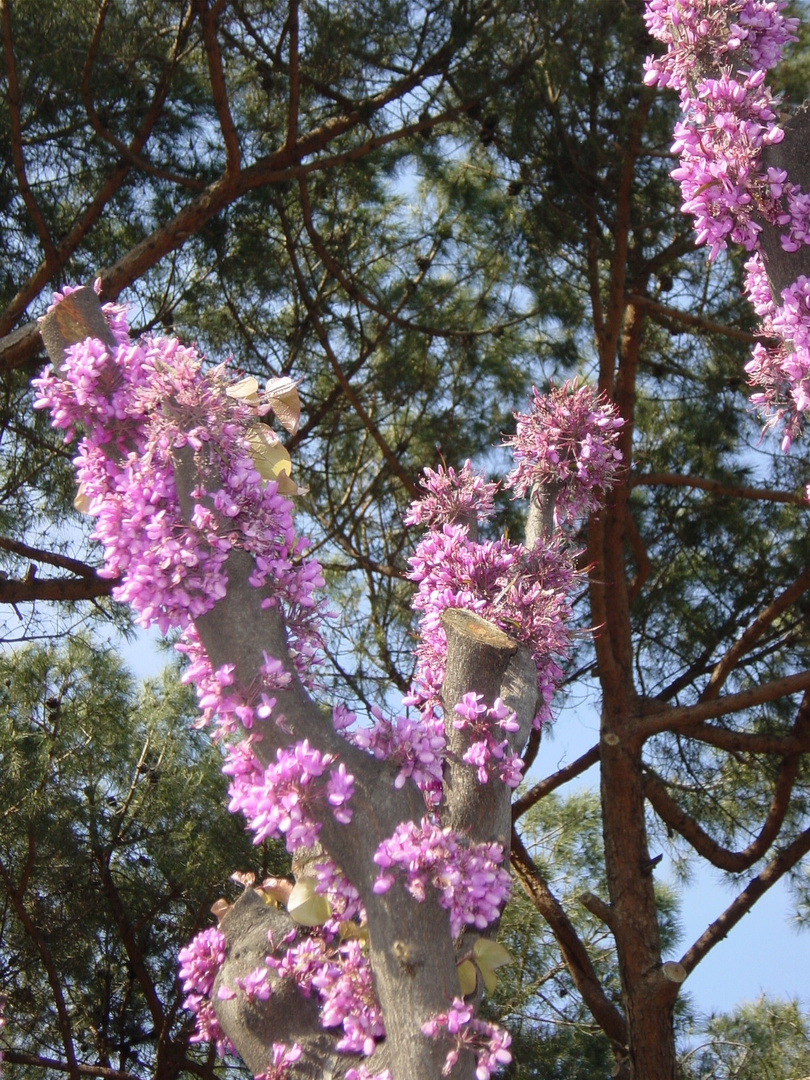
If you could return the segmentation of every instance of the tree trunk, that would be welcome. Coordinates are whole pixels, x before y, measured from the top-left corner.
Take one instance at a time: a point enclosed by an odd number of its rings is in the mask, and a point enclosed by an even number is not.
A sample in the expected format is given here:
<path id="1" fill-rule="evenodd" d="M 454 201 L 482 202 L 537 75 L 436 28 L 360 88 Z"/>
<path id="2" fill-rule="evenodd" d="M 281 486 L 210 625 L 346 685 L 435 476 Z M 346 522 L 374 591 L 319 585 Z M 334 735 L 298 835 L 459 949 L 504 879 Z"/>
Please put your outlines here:
<path id="1" fill-rule="evenodd" d="M 646 833 L 641 750 L 624 746 L 620 731 L 629 712 L 606 697 L 602 720 L 601 784 L 606 871 L 611 907 L 611 927 L 615 937 L 628 1035 L 627 1061 L 617 1060 L 617 1074 L 636 1080 L 674 1080 L 676 1065 L 671 988 L 662 971 L 660 938 L 654 892 L 653 873 Z"/>

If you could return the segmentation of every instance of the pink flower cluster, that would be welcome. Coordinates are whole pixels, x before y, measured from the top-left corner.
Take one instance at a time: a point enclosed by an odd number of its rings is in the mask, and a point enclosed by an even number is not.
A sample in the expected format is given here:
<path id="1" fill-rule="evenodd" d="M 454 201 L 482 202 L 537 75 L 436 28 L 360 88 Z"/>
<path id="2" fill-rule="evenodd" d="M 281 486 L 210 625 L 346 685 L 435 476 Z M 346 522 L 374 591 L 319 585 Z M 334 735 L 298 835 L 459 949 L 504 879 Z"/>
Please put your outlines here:
<path id="1" fill-rule="evenodd" d="M 455 707 L 457 715 L 452 721 L 455 728 L 466 731 L 472 743 L 463 756 L 464 761 L 476 768 L 479 781 L 483 784 L 488 782 L 490 770 L 494 767 L 500 778 L 508 787 L 516 788 L 522 779 L 523 760 L 518 755 L 509 753 L 509 744 L 506 738 L 498 740 L 496 730 L 512 733 L 520 729 L 514 711 L 508 710 L 501 699 L 497 697 L 491 708 L 486 707 L 481 694 L 467 693 Z"/>
<path id="2" fill-rule="evenodd" d="M 321 1005 L 321 1022 L 324 1027 L 342 1027 L 344 1034 L 337 1044 L 340 1051 L 372 1055 L 378 1039 L 384 1036 L 381 1010 L 373 989 L 370 967 L 358 941 L 352 940 L 336 945 L 322 933 L 314 932 L 286 950 L 281 958 L 267 956 L 267 964 L 279 978 L 292 978 L 306 997 L 315 991 Z"/>
<path id="3" fill-rule="evenodd" d="M 58 376 L 47 370 L 33 382 L 38 391 L 35 408 L 49 408 L 53 425 L 65 430 L 68 441 L 79 426 L 84 432 L 75 461 L 81 500 L 96 521 L 94 536 L 104 545 L 104 576 L 122 579 L 112 595 L 134 607 L 144 628 L 156 622 L 163 634 L 174 627 L 183 630 L 224 596 L 227 585 L 225 563 L 232 548 L 243 548 L 257 560 L 253 583 L 258 588 L 271 587 L 264 605 L 280 605 L 300 653 L 311 659 L 320 644 L 317 627 L 322 615 L 313 593 L 324 584 L 318 563 L 306 558 L 307 541 L 295 533 L 289 501 L 278 493 L 276 482 L 264 482 L 254 463 L 250 435 L 258 422 L 255 408 L 228 395 L 224 367 L 203 373 L 199 354 L 173 338 L 146 338 L 130 343 L 121 307 L 104 306 L 117 342 L 115 349 L 92 337 L 68 349 L 63 370 Z M 182 514 L 174 479 L 175 454 L 186 446 L 193 450 L 199 476 L 207 477 L 210 493 L 197 488 L 190 522 Z"/>
<path id="4" fill-rule="evenodd" d="M 217 928 L 209 928 L 198 934 L 179 954 L 179 975 L 185 995 L 184 1007 L 195 1015 L 196 1024 L 192 1042 L 213 1041 L 220 1056 L 233 1049 L 220 1027 L 210 998 L 217 973 L 224 962 L 226 945 L 224 936 Z"/>
<path id="5" fill-rule="evenodd" d="M 456 523 L 464 525 L 474 521 L 483 521 L 491 517 L 494 507 L 494 498 L 498 485 L 492 482 L 486 482 L 484 477 L 474 472 L 469 458 L 458 472 L 451 468 L 439 467 L 436 472 L 428 468 L 424 469 L 418 483 L 426 490 L 426 495 L 412 503 L 403 519 L 406 525 L 421 524 L 432 526 Z"/>
<path id="6" fill-rule="evenodd" d="M 646 60 L 645 83 L 678 89 L 685 121 L 676 125 L 673 152 L 680 154 L 680 165 L 670 174 L 680 182 L 684 198 L 683 211 L 694 216 L 698 244 L 709 244 L 711 261 L 730 239 L 753 251 L 761 226 L 754 215 L 790 230 L 782 243 L 792 251 L 808 232 L 806 201 L 781 170 L 761 168 L 762 147 L 780 141 L 785 135 L 779 125 L 779 102 L 765 82 L 767 69 L 777 64 L 784 46 L 794 38 L 798 20 L 782 15 L 786 2 L 728 2 L 717 0 L 648 0 L 645 17 L 651 34 L 668 45 L 665 56 Z"/>
<path id="7" fill-rule="evenodd" d="M 537 724 L 547 717 L 549 702 L 562 674 L 559 661 L 567 655 L 571 641 L 569 596 L 578 578 L 573 562 L 574 554 L 559 537 L 531 550 L 503 539 L 481 543 L 471 540 L 465 527 L 445 524 L 440 531 L 431 530 L 423 537 L 410 561 L 410 579 L 419 584 L 411 606 L 423 613 L 419 626 L 420 638 L 417 650 L 418 668 L 411 691 L 404 703 L 420 707 L 424 717 L 440 706 L 440 693 L 445 673 L 447 642 L 440 618 L 444 610 L 457 607 L 469 610 L 491 621 L 530 649 L 538 670 L 538 687 L 543 701 Z"/>
<path id="8" fill-rule="evenodd" d="M 373 722 L 370 727 L 355 727 L 356 716 L 341 707 L 333 712 L 333 721 L 337 730 L 357 746 L 371 753 L 379 760 L 384 760 L 398 769 L 394 785 L 399 790 L 409 778 L 413 780 L 424 794 L 429 804 L 438 804 L 441 798 L 442 768 L 446 743 L 442 722 L 429 715 L 414 717 L 402 715 L 387 719 L 377 705 L 371 707 Z"/>
<path id="9" fill-rule="evenodd" d="M 677 123 L 672 151 L 680 155 L 680 164 L 670 175 L 680 183 L 684 201 L 681 210 L 695 217 L 696 243 L 710 245 L 710 261 L 725 247 L 728 239 L 752 251 L 762 226 L 754 218 L 755 214 L 775 224 L 791 225 L 791 216 L 782 207 L 782 195 L 790 189 L 785 172 L 772 168 L 761 170 L 760 159 L 763 146 L 781 141 L 785 134 L 778 125 L 778 102 L 765 84 L 764 70 L 744 76 L 734 77 L 726 72 L 718 79 L 705 79 L 698 84 L 695 97 L 690 100 L 686 122 Z"/>
<path id="10" fill-rule="evenodd" d="M 492 1074 L 511 1062 L 512 1058 L 508 1048 L 512 1039 L 506 1032 L 492 1024 L 474 1017 L 472 1006 L 466 1003 L 460 998 L 456 998 L 447 1012 L 440 1013 L 422 1025 L 422 1033 L 429 1037 L 443 1036 L 451 1041 L 452 1047 L 447 1055 L 441 1075 L 449 1075 L 458 1060 L 460 1052 L 466 1049 L 475 1054 L 477 1061 L 476 1080 L 489 1080 Z"/>
<path id="11" fill-rule="evenodd" d="M 321 816 L 323 804 L 327 804 L 336 820 L 347 825 L 353 816 L 350 804 L 354 780 L 342 763 L 330 769 L 327 781 L 318 783 L 335 758 L 311 748 L 307 740 L 276 750 L 276 761 L 263 770 L 253 751 L 252 735 L 237 744 L 229 746 L 223 772 L 231 777 L 229 811 L 243 812 L 257 844 L 270 837 L 284 836 L 289 851 L 316 843 L 321 826 L 315 815 Z"/>
<path id="12" fill-rule="evenodd" d="M 810 195 L 801 192 L 784 171 L 761 166 L 762 148 L 784 138 L 779 123 L 779 102 L 765 82 L 765 71 L 779 61 L 784 46 L 795 38 L 798 19 L 784 17 L 786 2 L 724 2 L 720 0 L 648 0 L 646 19 L 651 33 L 668 46 L 664 57 L 647 59 L 645 81 L 650 85 L 670 86 L 679 91 L 685 120 L 676 127 L 673 150 L 681 155 L 680 165 L 671 175 L 681 183 L 685 212 L 695 215 L 698 242 L 710 245 L 713 259 L 729 238 L 755 253 L 747 264 L 747 292 L 762 321 L 761 333 L 780 340 L 776 346 L 758 343 L 746 371 L 755 390 L 751 401 L 766 415 L 766 428 L 783 425 L 782 449 L 786 451 L 799 432 L 810 401 L 810 311 L 807 280 L 802 278 L 782 292 L 781 304 L 772 302 L 764 265 L 757 249 L 762 219 L 785 230 L 780 239 L 785 251 L 795 251 L 810 241 Z"/>
<path id="13" fill-rule="evenodd" d="M 366 922 L 366 913 L 357 891 L 332 860 L 323 857 L 312 864 L 312 870 L 317 879 L 316 892 L 323 895 L 328 899 L 332 914 L 331 918 L 323 925 L 327 934 L 339 934 L 339 922 L 346 920 L 356 920 L 360 923 Z"/>
<path id="14" fill-rule="evenodd" d="M 773 303 L 761 258 L 756 252 L 745 266 L 748 272 L 746 285 L 749 298 L 760 316 L 762 332 L 779 340 L 776 345 L 758 343 L 746 368 L 750 384 L 756 388 L 750 399 L 767 416 L 766 429 L 778 425 L 783 427 L 782 449 L 786 452 L 801 430 L 810 402 L 810 280 L 802 276 L 791 286 L 783 290 L 781 306 Z"/>
<path id="15" fill-rule="evenodd" d="M 300 1059 L 303 1050 L 296 1042 L 291 1048 L 279 1043 L 273 1043 L 270 1062 L 265 1070 L 256 1076 L 255 1080 L 285 1080 L 290 1066 Z"/>
<path id="16" fill-rule="evenodd" d="M 450 913 L 451 934 L 456 938 L 466 924 L 482 929 L 497 918 L 510 892 L 511 882 L 508 872 L 501 866 L 504 856 L 501 845 L 493 843 L 463 845 L 450 828 L 442 828 L 425 816 L 419 826 L 412 822 L 405 822 L 399 825 L 392 836 L 381 844 L 373 859 L 382 868 L 373 890 L 379 894 L 387 892 L 394 883 L 398 874 L 404 874 L 404 887 L 419 901 L 425 900 L 428 884 L 436 889 L 438 902 Z"/>
<path id="17" fill-rule="evenodd" d="M 269 1000 L 273 989 L 267 980 L 268 968 L 256 968 L 246 976 L 236 978 L 235 985 L 243 993 L 246 1000 L 252 1003 Z M 216 996 L 221 1000 L 233 1000 L 237 995 L 235 990 L 226 986 L 221 986 Z"/>
<path id="18" fill-rule="evenodd" d="M 505 440 L 505 445 L 512 447 L 516 465 L 505 481 L 505 486 L 513 488 L 517 496 L 524 496 L 536 485 L 550 488 L 555 494 L 555 520 L 560 523 L 588 515 L 601 505 L 606 493 L 615 482 L 622 462 L 622 456 L 616 445 L 619 430 L 624 424 L 614 405 L 587 385 L 573 381 L 542 395 L 533 387 L 533 400 L 529 413 L 515 413 L 517 432 Z"/>
<path id="19" fill-rule="evenodd" d="M 688 89 L 723 64 L 767 70 L 778 64 L 785 45 L 794 40 L 799 19 L 785 17 L 782 13 L 788 6 L 787 0 L 657 0 L 646 0 L 645 21 L 650 35 L 668 46 L 663 57 L 648 57 L 645 66 L 645 83 L 682 91 Z"/>

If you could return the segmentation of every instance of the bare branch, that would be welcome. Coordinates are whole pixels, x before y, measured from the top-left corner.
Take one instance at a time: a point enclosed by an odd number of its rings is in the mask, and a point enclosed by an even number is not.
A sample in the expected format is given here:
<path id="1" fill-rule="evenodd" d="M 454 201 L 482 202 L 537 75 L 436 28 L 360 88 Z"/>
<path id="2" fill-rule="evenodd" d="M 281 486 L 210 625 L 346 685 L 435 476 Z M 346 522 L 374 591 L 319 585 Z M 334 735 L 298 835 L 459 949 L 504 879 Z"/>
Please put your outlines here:
<path id="1" fill-rule="evenodd" d="M 0 550 L 5 550 L 22 557 L 46 563 L 69 571 L 78 576 L 93 579 L 97 577 L 96 569 L 78 560 L 56 553 L 33 547 L 5 536 L 0 536 Z"/>
<path id="2" fill-rule="evenodd" d="M 614 921 L 612 907 L 595 894 L 591 892 L 587 892 L 579 895 L 579 900 L 582 905 L 593 914 L 609 928 L 611 928 Z"/>
<path id="3" fill-rule="evenodd" d="M 290 0 L 287 24 L 289 33 L 289 94 L 288 127 L 286 143 L 286 147 L 291 150 L 296 144 L 298 136 L 299 80 L 299 5 L 298 0 Z"/>
<path id="4" fill-rule="evenodd" d="M 118 581 L 99 578 L 64 578 L 40 579 L 36 577 L 30 580 L 0 579 L 0 604 L 16 604 L 40 600 L 45 601 L 75 601 L 88 600 L 110 595 Z"/>
<path id="5" fill-rule="evenodd" d="M 525 891 L 554 934 L 567 966 L 584 1001 L 598 1023 L 613 1044 L 623 1048 L 627 1042 L 627 1030 L 624 1018 L 605 993 L 583 943 L 558 900 L 554 897 L 515 829 L 512 829 L 512 865 Z"/>
<path id="6" fill-rule="evenodd" d="M 786 756 L 779 767 L 770 806 L 761 830 L 755 839 L 743 850 L 734 852 L 722 846 L 709 835 L 698 822 L 683 810 L 670 795 L 664 782 L 650 769 L 645 771 L 644 793 L 656 812 L 664 822 L 684 837 L 697 853 L 720 869 L 735 873 L 746 871 L 766 853 L 776 839 L 787 812 L 800 761 L 801 753 L 795 752 Z M 793 730 L 806 738 L 810 727 L 810 698 L 805 692 Z"/>
<path id="7" fill-rule="evenodd" d="M 754 903 L 803 857 L 810 849 L 810 828 L 803 832 L 765 867 L 734 900 L 683 955 L 679 961 L 689 974 L 717 943 L 726 937 L 729 932 L 752 907 Z M 671 999 L 678 995 L 678 986 L 674 985 L 669 992 Z"/>
<path id="8" fill-rule="evenodd" d="M 748 332 L 687 313 L 676 308 L 666 306 L 644 295 L 633 293 L 628 295 L 627 299 L 647 311 L 654 321 L 661 322 L 662 319 L 674 320 L 686 326 L 699 331 L 717 334 L 752 345 L 760 343 L 767 344 L 775 340 L 766 337 Z"/>
<path id="9" fill-rule="evenodd" d="M 217 37 L 216 23 L 219 4 L 213 10 L 209 7 L 208 0 L 197 0 L 203 34 L 203 40 L 207 57 L 213 102 L 217 115 L 226 151 L 226 164 L 225 175 L 230 175 L 239 171 L 241 164 L 241 152 L 237 133 L 230 109 L 224 75 L 222 56 Z"/>
<path id="10" fill-rule="evenodd" d="M 74 1074 L 82 1076 L 98 1077 L 104 1080 L 141 1080 L 136 1074 L 110 1068 L 99 1065 L 89 1065 L 77 1063 L 75 1071 L 69 1063 L 55 1059 L 21 1052 L 3 1048 L 3 1060 L 9 1063 L 29 1066 Z"/>
<path id="11" fill-rule="evenodd" d="M 797 674 L 781 678 L 740 692 L 690 706 L 673 708 L 635 720 L 628 724 L 624 737 L 631 743 L 642 743 L 653 736 L 662 732 L 683 730 L 694 724 L 795 694 L 810 688 L 810 671 L 804 671 Z"/>
<path id="12" fill-rule="evenodd" d="M 721 496 L 789 504 L 808 507 L 807 500 L 803 492 L 782 492 L 739 485 L 731 485 L 715 480 L 687 475 L 668 473 L 632 473 L 629 479 L 629 487 L 664 485 L 701 489 Z"/>

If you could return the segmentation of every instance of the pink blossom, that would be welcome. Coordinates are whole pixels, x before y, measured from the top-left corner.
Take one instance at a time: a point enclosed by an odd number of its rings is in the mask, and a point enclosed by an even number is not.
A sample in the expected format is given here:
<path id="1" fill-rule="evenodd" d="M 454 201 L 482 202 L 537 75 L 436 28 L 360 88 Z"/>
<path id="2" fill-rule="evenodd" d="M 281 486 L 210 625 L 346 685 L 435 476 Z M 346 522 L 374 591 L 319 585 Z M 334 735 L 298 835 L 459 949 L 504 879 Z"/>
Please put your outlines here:
<path id="1" fill-rule="evenodd" d="M 515 413 L 517 433 L 507 438 L 504 443 L 512 448 L 517 467 L 506 478 L 503 486 L 513 488 L 517 496 L 526 495 L 536 485 L 549 488 L 555 492 L 555 518 L 559 523 L 587 515 L 600 505 L 607 490 L 615 483 L 622 460 L 621 452 L 616 448 L 617 433 L 624 423 L 613 405 L 587 385 L 578 385 L 575 380 L 542 396 L 534 387 L 532 407 L 528 413 Z"/>
<path id="2" fill-rule="evenodd" d="M 681 183 L 685 212 L 694 215 L 698 243 L 710 246 L 710 260 L 731 240 L 755 253 L 747 264 L 746 290 L 761 320 L 761 334 L 781 339 L 777 345 L 758 344 L 746 369 L 754 389 L 751 401 L 766 417 L 765 429 L 782 425 L 782 449 L 786 452 L 802 427 L 810 399 L 810 352 L 808 346 L 810 319 L 804 278 L 782 292 L 781 303 L 773 301 L 758 246 L 762 220 L 782 229 L 781 244 L 786 251 L 795 251 L 810 241 L 810 195 L 800 191 L 784 171 L 762 165 L 763 148 L 783 139 L 779 119 L 780 103 L 766 83 L 766 70 L 777 63 L 786 44 L 796 39 L 797 20 L 781 14 L 788 5 L 782 0 L 721 0 L 647 0 L 645 19 L 651 34 L 667 45 L 666 55 L 647 60 L 645 82 L 679 90 L 684 120 L 676 126 L 673 151 L 680 155 L 680 163 L 671 175 Z"/>
<path id="3" fill-rule="evenodd" d="M 376 1041 L 384 1035 L 381 1010 L 374 991 L 368 959 L 357 940 L 335 945 L 320 935 L 306 938 L 286 949 L 281 957 L 267 956 L 267 964 L 279 978 L 291 978 L 307 998 L 314 992 L 319 1002 L 323 1027 L 342 1027 L 344 1033 L 337 1044 L 338 1049 L 370 1056 L 376 1047 Z"/>
<path id="4" fill-rule="evenodd" d="M 480 543 L 469 539 L 466 529 L 456 525 L 446 525 L 439 531 L 428 531 L 411 559 L 410 579 L 419 584 L 411 605 L 423 614 L 419 624 L 420 638 L 417 650 L 418 669 L 406 704 L 417 704 L 426 716 L 440 704 L 447 649 L 446 635 L 441 624 L 441 613 L 448 608 L 464 608 L 488 619 L 529 648 L 537 666 L 541 707 L 537 722 L 545 718 L 550 699 L 563 673 L 559 665 L 570 649 L 570 595 L 579 578 L 573 563 L 577 552 L 570 550 L 562 536 L 538 545 L 531 551 L 505 540 Z"/>
<path id="5" fill-rule="evenodd" d="M 343 824 L 350 822 L 352 814 L 350 804 L 354 780 L 342 763 L 336 768 L 328 769 L 335 759 L 311 747 L 307 740 L 276 750 L 276 763 L 271 763 L 263 771 L 253 753 L 248 739 L 239 744 L 228 747 L 223 772 L 232 777 L 229 793 L 231 798 L 229 810 L 244 813 L 257 844 L 269 837 L 284 836 L 289 851 L 315 844 L 321 825 L 318 819 L 327 805 L 336 819 Z M 320 780 L 328 770 L 327 781 Z"/>
<path id="6" fill-rule="evenodd" d="M 407 525 L 420 524 L 435 527 L 444 524 L 456 523 L 463 525 L 488 519 L 493 513 L 493 499 L 498 487 L 497 483 L 487 483 L 481 475 L 474 472 L 469 458 L 457 473 L 452 467 L 446 468 L 440 465 L 437 471 L 426 468 L 419 480 L 420 485 L 428 493 L 419 500 L 412 502 L 403 520 Z"/>
<path id="7" fill-rule="evenodd" d="M 522 777 L 523 761 L 519 756 L 510 752 L 507 738 L 497 739 L 496 728 L 503 732 L 513 732 L 519 729 L 514 712 L 507 709 L 501 699 L 497 697 L 491 708 L 487 708 L 479 694 L 467 693 L 455 707 L 458 716 L 453 719 L 453 727 L 467 732 L 472 744 L 462 757 L 464 761 L 476 768 L 479 781 L 484 784 L 489 781 L 489 771 L 494 767 L 502 781 L 514 789 L 518 786 Z"/>
<path id="8" fill-rule="evenodd" d="M 449 1075 L 457 1061 L 461 1050 L 467 1050 L 476 1055 L 476 1080 L 488 1080 L 493 1074 L 512 1061 L 508 1048 L 512 1042 L 509 1034 L 495 1025 L 474 1017 L 472 1006 L 460 998 L 455 998 L 450 1009 L 433 1017 L 422 1025 L 421 1032 L 428 1037 L 434 1038 L 443 1035 L 451 1044 L 441 1075 Z"/>
<path id="9" fill-rule="evenodd" d="M 225 937 L 217 928 L 209 928 L 196 936 L 179 954 L 179 975 L 185 994 L 184 1007 L 195 1015 L 195 1032 L 191 1039 L 192 1042 L 213 1042 L 220 1056 L 233 1049 L 220 1027 L 213 1010 L 211 995 L 216 976 L 225 959 L 226 949 Z"/>
<path id="10" fill-rule="evenodd" d="M 291 1047 L 278 1043 L 272 1043 L 271 1059 L 264 1071 L 256 1076 L 255 1080 L 285 1080 L 290 1066 L 301 1058 L 302 1050 L 300 1045 L 296 1043 Z"/>
<path id="11" fill-rule="evenodd" d="M 442 828 L 425 817 L 419 826 L 412 822 L 405 822 L 398 826 L 393 835 L 379 846 L 373 860 L 382 868 L 373 890 L 378 894 L 387 892 L 400 874 L 404 874 L 404 887 L 419 901 L 424 901 L 428 884 L 435 888 L 439 904 L 449 911 L 452 937 L 457 937 L 466 924 L 482 929 L 497 918 L 511 888 L 510 876 L 501 866 L 504 856 L 501 844 L 483 843 L 464 846 L 450 828 Z"/>

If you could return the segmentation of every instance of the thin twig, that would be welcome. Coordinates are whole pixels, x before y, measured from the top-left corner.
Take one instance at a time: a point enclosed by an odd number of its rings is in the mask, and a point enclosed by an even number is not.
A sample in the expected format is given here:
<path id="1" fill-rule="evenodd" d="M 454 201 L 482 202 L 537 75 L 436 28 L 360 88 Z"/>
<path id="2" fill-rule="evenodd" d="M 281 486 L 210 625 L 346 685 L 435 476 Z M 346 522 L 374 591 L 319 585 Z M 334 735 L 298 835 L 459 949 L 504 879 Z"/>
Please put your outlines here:
<path id="1" fill-rule="evenodd" d="M 45 265 L 54 271 L 57 261 L 56 251 L 45 219 L 28 182 L 23 148 L 20 115 L 21 99 L 17 75 L 12 36 L 10 5 L 11 0 L 0 0 L 0 20 L 2 24 L 3 47 L 8 91 L 7 97 L 9 108 L 10 138 L 15 174 L 21 198 L 33 222 L 43 248 L 45 259 Z"/>
<path id="2" fill-rule="evenodd" d="M 231 114 L 226 86 L 221 52 L 217 36 L 216 20 L 220 6 L 210 9 L 207 0 L 197 0 L 203 32 L 203 39 L 207 57 L 213 102 L 226 150 L 226 176 L 239 172 L 241 165 L 241 153 L 236 128 Z"/>
<path id="3" fill-rule="evenodd" d="M 360 401 L 348 380 L 332 348 L 327 334 L 317 314 L 314 303 L 308 292 L 296 254 L 288 220 L 282 206 L 278 203 L 277 208 L 285 235 L 287 250 L 300 293 L 327 358 L 344 393 L 366 429 L 377 444 L 392 470 L 401 481 L 414 499 L 420 496 L 416 485 L 403 468 Z"/>

